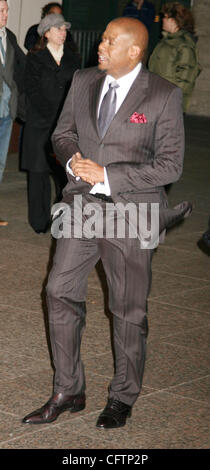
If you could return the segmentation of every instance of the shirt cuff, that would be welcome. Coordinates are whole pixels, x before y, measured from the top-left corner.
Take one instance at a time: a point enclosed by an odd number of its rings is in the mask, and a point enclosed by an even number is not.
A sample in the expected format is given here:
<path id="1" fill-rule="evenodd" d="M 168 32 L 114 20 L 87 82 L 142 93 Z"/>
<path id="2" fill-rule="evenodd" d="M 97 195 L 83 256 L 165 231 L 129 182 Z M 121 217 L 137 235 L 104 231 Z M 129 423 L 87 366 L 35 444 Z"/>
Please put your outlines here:
<path id="1" fill-rule="evenodd" d="M 77 181 L 81 180 L 80 179 L 80 177 L 78 176 L 75 177 L 75 176 L 70 166 L 70 163 L 72 159 L 71 157 L 67 162 L 66 167 L 66 171 L 72 176 L 76 178 L 76 182 Z"/>
<path id="2" fill-rule="evenodd" d="M 105 195 L 110 196 L 111 194 L 111 189 L 109 183 L 107 172 L 105 166 L 104 168 L 104 183 L 105 191 Z"/>
<path id="3" fill-rule="evenodd" d="M 107 172 L 105 166 L 104 168 L 104 183 L 97 183 L 96 186 L 95 184 L 90 192 L 91 193 L 100 192 L 108 196 L 112 195 L 111 194 L 111 189 L 109 184 Z M 67 162 L 66 167 L 66 171 L 72 176 L 76 178 L 76 181 L 80 181 L 80 177 L 79 176 L 75 177 L 75 176 L 70 166 L 70 163 L 72 159 L 70 158 Z"/>

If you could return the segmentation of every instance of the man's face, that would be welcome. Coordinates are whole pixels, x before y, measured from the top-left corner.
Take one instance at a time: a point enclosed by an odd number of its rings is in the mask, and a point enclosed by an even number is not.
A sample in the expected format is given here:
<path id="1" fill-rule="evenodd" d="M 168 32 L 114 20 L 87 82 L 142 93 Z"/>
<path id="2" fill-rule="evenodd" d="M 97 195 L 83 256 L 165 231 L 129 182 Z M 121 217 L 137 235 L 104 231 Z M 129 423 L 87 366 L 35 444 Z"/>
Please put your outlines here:
<path id="1" fill-rule="evenodd" d="M 6 26 L 8 17 L 8 5 L 6 1 L 2 0 L 0 0 L 0 28 L 2 28 Z"/>
<path id="2" fill-rule="evenodd" d="M 108 23 L 108 26 L 103 34 L 101 43 L 99 44 L 98 53 L 98 68 L 105 71 L 112 76 L 117 79 L 131 71 L 132 67 L 130 57 L 130 48 L 132 43 L 130 35 L 118 24 L 114 22 Z"/>

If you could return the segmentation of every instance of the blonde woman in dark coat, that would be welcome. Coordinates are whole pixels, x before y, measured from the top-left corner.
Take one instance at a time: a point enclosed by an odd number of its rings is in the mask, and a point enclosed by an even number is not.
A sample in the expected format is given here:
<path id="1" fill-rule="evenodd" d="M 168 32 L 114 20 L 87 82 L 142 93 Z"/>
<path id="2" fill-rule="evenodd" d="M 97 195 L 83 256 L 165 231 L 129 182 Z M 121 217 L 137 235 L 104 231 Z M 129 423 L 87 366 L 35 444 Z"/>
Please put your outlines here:
<path id="1" fill-rule="evenodd" d="M 65 42 L 67 31 L 71 24 L 64 21 L 63 15 L 49 14 L 41 20 L 38 29 L 41 38 L 39 44 L 32 50 L 28 53 L 25 76 L 25 87 L 27 99 L 26 124 L 24 131 L 22 158 L 22 168 L 28 171 L 28 200 L 29 222 L 32 227 L 37 233 L 44 232 L 49 228 L 50 221 L 51 189 L 50 174 L 52 174 L 55 182 L 57 199 L 59 199 L 59 194 L 65 185 L 67 180 L 63 168 L 57 163 L 52 151 L 51 142 L 51 135 L 54 129 L 70 86 L 74 72 L 80 67 L 80 56 L 72 49 L 70 44 Z"/>

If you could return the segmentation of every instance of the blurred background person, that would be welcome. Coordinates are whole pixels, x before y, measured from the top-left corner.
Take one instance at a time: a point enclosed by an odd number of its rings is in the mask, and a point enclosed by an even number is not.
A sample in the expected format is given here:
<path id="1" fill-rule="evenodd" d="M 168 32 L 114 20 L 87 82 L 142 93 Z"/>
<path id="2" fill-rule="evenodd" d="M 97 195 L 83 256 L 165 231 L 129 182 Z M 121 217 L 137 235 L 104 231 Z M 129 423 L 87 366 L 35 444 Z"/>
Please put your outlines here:
<path id="1" fill-rule="evenodd" d="M 39 39 L 39 35 L 37 29 L 39 25 L 37 24 L 36 24 L 31 26 L 27 32 L 25 39 L 24 46 L 28 51 L 34 47 L 36 43 Z M 61 4 L 56 2 L 51 2 L 47 4 L 42 8 L 41 20 L 42 19 L 48 14 L 54 13 L 55 14 L 63 14 L 63 12 Z M 66 41 L 71 43 L 72 47 L 76 52 L 77 48 L 77 47 L 74 42 L 71 34 L 69 30 L 67 33 Z"/>
<path id="2" fill-rule="evenodd" d="M 131 0 L 124 9 L 123 12 L 123 16 L 128 17 L 136 18 L 140 21 L 146 26 L 149 33 L 149 41 L 147 51 L 145 51 L 144 55 L 143 60 L 142 60 L 145 65 L 147 64 L 148 58 L 151 52 L 151 48 L 152 32 L 154 23 L 155 15 L 155 8 L 153 4 L 149 1 L 147 0 Z"/>
<path id="3" fill-rule="evenodd" d="M 183 93 L 183 111 L 186 112 L 195 83 L 197 77 L 201 70 L 198 60 L 195 31 L 194 28 L 194 20 L 191 11 L 178 2 L 165 4 L 162 9 L 163 18 L 162 22 L 163 36 L 162 40 L 156 46 L 149 60 L 148 66 L 149 70 L 161 76 L 181 88 Z"/>
<path id="4" fill-rule="evenodd" d="M 27 55 L 25 76 L 26 108 L 26 122 L 23 136 L 22 159 L 22 169 L 28 170 L 28 199 L 29 223 L 37 233 L 44 232 L 49 228 L 50 220 L 51 193 L 50 172 L 55 182 L 56 194 L 56 201 L 60 200 L 62 190 L 67 181 L 65 171 L 53 155 L 50 139 L 71 83 L 74 72 L 80 67 L 80 57 L 66 41 L 67 30 L 71 23 L 67 23 L 62 15 L 54 14 L 48 14 L 41 21 L 38 27 L 38 32 L 41 38 L 39 42 Z"/>
<path id="5" fill-rule="evenodd" d="M 150 33 L 154 20 L 155 16 L 155 8 L 153 4 L 149 1 L 145 0 L 131 0 L 124 9 L 123 12 L 123 16 L 136 18 L 137 19 L 141 21 L 147 28 Z"/>
<path id="6" fill-rule="evenodd" d="M 25 62 L 25 55 L 18 45 L 16 37 L 8 28 L 6 28 L 8 17 L 8 5 L 6 0 L 0 0 L 0 182 L 2 181 L 10 140 L 12 129 L 13 120 L 15 119 L 18 113 L 18 100 L 19 96 L 23 91 L 23 77 Z M 4 226 L 8 224 L 7 221 L 0 219 L 0 226 Z"/>

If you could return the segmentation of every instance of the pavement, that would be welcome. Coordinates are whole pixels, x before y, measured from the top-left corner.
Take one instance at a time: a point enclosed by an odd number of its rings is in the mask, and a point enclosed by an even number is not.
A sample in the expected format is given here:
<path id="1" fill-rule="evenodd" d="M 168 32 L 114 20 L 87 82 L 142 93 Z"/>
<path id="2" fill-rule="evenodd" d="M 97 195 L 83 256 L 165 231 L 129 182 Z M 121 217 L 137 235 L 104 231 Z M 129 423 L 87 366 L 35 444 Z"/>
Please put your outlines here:
<path id="1" fill-rule="evenodd" d="M 184 171 L 180 181 L 172 185 L 169 192 L 170 205 L 174 205 L 183 200 L 190 200 L 193 204 L 193 213 L 188 219 L 168 232 L 165 243 L 157 249 L 153 259 L 153 281 L 148 303 L 149 332 L 147 358 L 142 392 L 134 406 L 132 416 L 123 428 L 104 431 L 96 428 L 95 423 L 106 402 L 108 385 L 113 375 L 113 360 L 110 336 L 110 315 L 107 311 L 107 294 L 105 278 L 100 263 L 90 275 L 87 302 L 87 324 L 82 344 L 82 356 L 86 371 L 87 387 L 87 405 L 85 410 L 75 414 L 65 412 L 52 424 L 31 426 L 22 424 L 21 419 L 28 413 L 44 404 L 52 393 L 53 373 L 49 343 L 45 294 L 45 287 L 55 245 L 50 233 L 37 235 L 29 226 L 27 218 L 27 191 L 26 174 L 19 171 L 18 154 L 9 154 L 3 181 L 0 187 L 0 217 L 9 221 L 8 227 L 0 227 L 1 259 L 0 306 L 0 398 L 0 449 L 207 449 L 209 445 L 209 388 L 210 376 L 208 350 L 208 343 L 210 327 L 210 282 L 209 253 L 201 241 L 202 233 L 207 230 L 210 212 L 209 199 L 209 178 L 210 118 L 186 116 L 186 150 Z"/>

